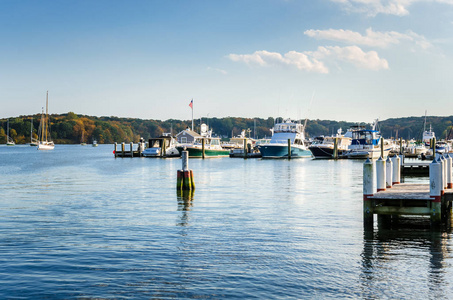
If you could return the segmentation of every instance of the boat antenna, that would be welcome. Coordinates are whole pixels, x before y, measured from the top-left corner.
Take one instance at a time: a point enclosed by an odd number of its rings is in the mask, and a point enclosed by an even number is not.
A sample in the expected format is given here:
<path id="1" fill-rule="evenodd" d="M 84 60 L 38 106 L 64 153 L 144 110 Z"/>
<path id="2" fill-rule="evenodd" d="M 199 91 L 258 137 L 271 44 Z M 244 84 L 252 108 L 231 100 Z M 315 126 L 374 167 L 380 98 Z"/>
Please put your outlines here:
<path id="1" fill-rule="evenodd" d="M 312 96 L 310 102 L 307 112 L 307 114 L 304 124 L 304 128 L 303 128 L 304 130 L 304 132 L 307 124 L 308 119 L 308 115 L 310 111 L 311 107 L 315 94 L 315 90 L 313 90 Z"/>
<path id="2" fill-rule="evenodd" d="M 427 110 L 425 110 L 425 114 L 424 127 L 424 131 L 426 131 L 426 124 Z"/>

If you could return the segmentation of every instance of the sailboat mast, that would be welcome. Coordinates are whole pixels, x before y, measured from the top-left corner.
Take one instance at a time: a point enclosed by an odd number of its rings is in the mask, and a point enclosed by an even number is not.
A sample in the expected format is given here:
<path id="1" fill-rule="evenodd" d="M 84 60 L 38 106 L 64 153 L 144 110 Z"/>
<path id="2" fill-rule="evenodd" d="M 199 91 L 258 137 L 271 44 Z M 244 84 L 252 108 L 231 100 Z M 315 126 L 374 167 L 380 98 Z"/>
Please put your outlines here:
<path id="1" fill-rule="evenodd" d="M 426 131 L 426 122 L 427 110 L 425 110 L 425 114 L 424 127 L 424 131 Z"/>
<path id="2" fill-rule="evenodd" d="M 47 135 L 48 129 L 48 92 L 47 90 L 46 97 L 46 111 L 45 126 L 46 127 L 45 134 L 46 142 L 48 139 Z"/>
<path id="3" fill-rule="evenodd" d="M 30 138 L 30 143 L 33 143 L 32 138 L 33 134 L 32 136 L 33 130 L 33 117 L 31 117 L 31 125 L 30 134 L 31 140 Z"/>
<path id="4" fill-rule="evenodd" d="M 41 123 L 41 136 L 40 138 L 41 142 L 44 141 L 44 130 L 45 126 L 44 113 L 44 108 L 42 107 Z"/>

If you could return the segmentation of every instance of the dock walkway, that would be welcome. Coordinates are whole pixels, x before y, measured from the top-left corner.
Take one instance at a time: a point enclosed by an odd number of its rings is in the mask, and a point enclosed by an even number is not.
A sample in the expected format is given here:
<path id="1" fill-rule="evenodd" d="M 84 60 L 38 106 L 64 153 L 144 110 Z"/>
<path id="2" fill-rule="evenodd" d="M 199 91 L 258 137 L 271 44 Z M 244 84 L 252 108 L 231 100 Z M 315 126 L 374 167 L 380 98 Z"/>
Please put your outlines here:
<path id="1" fill-rule="evenodd" d="M 382 216 L 397 216 L 408 215 L 429 216 L 433 225 L 447 224 L 451 219 L 451 215 L 453 195 L 453 188 L 452 159 L 448 156 L 429 163 L 416 163 L 411 166 L 422 166 L 428 170 L 429 178 L 426 183 L 415 184 L 407 183 L 400 183 L 400 176 L 403 172 L 404 165 L 400 163 L 399 158 L 397 158 L 393 161 L 389 160 L 385 161 L 381 159 L 374 161 L 367 160 L 364 164 L 363 184 L 364 206 L 364 222 L 365 226 L 373 226 L 373 215 Z M 395 171 L 385 172 L 390 169 Z M 406 164 L 408 168 L 411 164 Z"/>

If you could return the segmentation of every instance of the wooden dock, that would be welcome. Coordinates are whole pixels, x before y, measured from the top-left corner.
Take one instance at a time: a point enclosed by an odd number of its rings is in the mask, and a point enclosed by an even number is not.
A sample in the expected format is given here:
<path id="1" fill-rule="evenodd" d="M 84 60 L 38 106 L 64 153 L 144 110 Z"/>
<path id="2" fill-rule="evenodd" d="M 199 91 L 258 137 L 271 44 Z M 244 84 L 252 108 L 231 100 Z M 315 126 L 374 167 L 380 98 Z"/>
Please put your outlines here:
<path id="1" fill-rule="evenodd" d="M 434 161 L 429 164 L 401 164 L 398 157 L 385 161 L 381 159 L 374 161 L 367 160 L 364 164 L 363 183 L 363 208 L 364 224 L 367 229 L 373 227 L 374 214 L 378 216 L 378 220 L 384 221 L 389 217 L 397 219 L 401 216 L 425 216 L 429 217 L 433 226 L 438 227 L 445 224 L 451 224 L 453 192 L 453 176 L 452 157 L 446 156 Z M 419 184 L 400 183 L 400 176 L 405 165 L 409 168 L 427 168 L 429 177 L 426 183 Z"/>
<path id="2" fill-rule="evenodd" d="M 373 202 L 373 213 L 380 215 L 422 215 L 431 216 L 433 209 L 433 203 L 434 199 L 430 195 L 430 188 L 428 184 L 412 184 L 402 183 L 391 186 L 392 188 L 377 192 L 377 193 L 367 198 Z M 447 189 L 442 197 L 445 197 L 441 202 L 449 203 L 450 208 L 452 202 L 451 200 L 453 196 L 453 190 Z"/>

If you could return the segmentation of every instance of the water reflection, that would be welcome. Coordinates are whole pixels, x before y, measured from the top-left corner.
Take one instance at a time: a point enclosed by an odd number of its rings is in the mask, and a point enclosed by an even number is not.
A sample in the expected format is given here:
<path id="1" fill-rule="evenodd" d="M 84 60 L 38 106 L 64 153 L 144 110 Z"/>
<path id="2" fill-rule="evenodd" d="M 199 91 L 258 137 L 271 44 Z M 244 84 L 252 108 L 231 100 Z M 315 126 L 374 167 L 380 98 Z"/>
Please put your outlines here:
<path id="1" fill-rule="evenodd" d="M 177 196 L 178 208 L 177 210 L 182 212 L 180 218 L 179 222 L 176 224 L 179 226 L 187 226 L 189 222 L 190 217 L 189 213 L 193 204 L 192 202 L 194 198 L 194 195 L 195 191 L 193 190 L 179 190 L 178 188 L 177 192 Z"/>
<path id="2" fill-rule="evenodd" d="M 447 260 L 452 253 L 448 245 L 452 230 L 450 226 L 441 231 L 429 229 L 425 223 L 429 225 L 429 221 L 416 221 L 414 227 L 414 220 L 409 220 L 406 224 L 404 220 L 399 220 L 388 226 L 378 226 L 373 229 L 364 231 L 364 237 L 361 267 L 360 283 L 363 298 L 373 298 L 377 295 L 385 295 L 391 298 L 397 295 L 413 298 L 418 298 L 411 290 L 415 285 L 422 287 L 417 291 L 426 293 L 427 298 L 451 298 L 453 293 L 447 270 L 448 266 Z M 390 282 L 401 282 L 399 286 Z"/>

